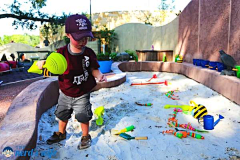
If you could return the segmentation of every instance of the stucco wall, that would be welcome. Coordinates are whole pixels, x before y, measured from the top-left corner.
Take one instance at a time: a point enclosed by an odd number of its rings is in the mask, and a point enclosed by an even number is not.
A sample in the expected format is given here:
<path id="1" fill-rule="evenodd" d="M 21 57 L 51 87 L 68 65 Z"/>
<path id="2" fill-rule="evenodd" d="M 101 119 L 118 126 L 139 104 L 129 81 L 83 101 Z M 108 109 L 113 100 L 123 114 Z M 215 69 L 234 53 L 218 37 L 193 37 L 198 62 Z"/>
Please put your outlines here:
<path id="1" fill-rule="evenodd" d="M 205 59 L 213 61 L 222 61 L 218 58 L 220 57 L 219 50 L 223 49 L 226 52 L 232 56 L 236 60 L 237 64 L 240 64 L 240 32 L 239 28 L 240 22 L 240 14 L 239 10 L 240 6 L 240 0 L 210 0 L 192 0 L 189 4 L 183 11 L 179 17 L 179 35 L 178 44 L 177 48 L 176 53 L 183 55 L 185 61 L 192 63 L 192 58 L 198 58 Z"/>
<path id="2" fill-rule="evenodd" d="M 178 37 L 178 23 L 179 19 L 177 18 L 168 24 L 163 26 L 155 27 L 148 25 L 137 23 L 130 23 L 122 25 L 114 29 L 118 37 L 118 41 L 116 47 L 116 51 L 118 52 L 122 52 L 128 49 L 129 50 L 140 50 L 151 49 L 151 45 L 153 44 L 155 50 L 175 50 L 177 45 Z"/>

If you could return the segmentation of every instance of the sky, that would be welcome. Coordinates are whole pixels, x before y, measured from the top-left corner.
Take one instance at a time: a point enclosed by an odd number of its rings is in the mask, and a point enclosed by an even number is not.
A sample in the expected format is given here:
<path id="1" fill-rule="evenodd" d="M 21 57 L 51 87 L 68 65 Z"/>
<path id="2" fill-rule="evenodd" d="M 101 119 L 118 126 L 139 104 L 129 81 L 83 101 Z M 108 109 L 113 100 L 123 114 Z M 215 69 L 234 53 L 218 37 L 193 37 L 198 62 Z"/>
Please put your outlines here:
<path id="1" fill-rule="evenodd" d="M 91 0 L 91 7 L 92 13 L 95 13 L 111 11 L 120 11 L 141 10 L 158 10 L 158 7 L 161 1 L 162 0 Z M 53 0 L 48 0 L 47 2 L 47 6 L 43 8 L 42 7 L 42 11 L 46 13 L 53 14 L 61 15 L 62 12 L 69 13 L 80 13 L 85 12 L 90 13 L 90 0 L 69 0 L 65 1 Z M 5 19 L 0 19 L 0 37 L 4 36 L 2 35 L 22 34 L 26 33 L 32 35 L 39 35 L 39 29 L 33 30 L 34 31 L 24 30 L 20 27 L 16 30 L 15 31 L 14 26 L 12 26 L 13 19 L 11 18 L 3 18 Z M 181 10 L 183 10 L 186 6 L 191 0 L 175 0 L 176 2 L 176 11 Z M 0 8 L 4 7 L 5 4 L 10 4 L 14 1 L 12 0 L 1 0 L 0 3 Z M 19 0 L 19 2 L 22 2 L 27 0 Z M 1 11 L 0 14 L 2 13 Z"/>

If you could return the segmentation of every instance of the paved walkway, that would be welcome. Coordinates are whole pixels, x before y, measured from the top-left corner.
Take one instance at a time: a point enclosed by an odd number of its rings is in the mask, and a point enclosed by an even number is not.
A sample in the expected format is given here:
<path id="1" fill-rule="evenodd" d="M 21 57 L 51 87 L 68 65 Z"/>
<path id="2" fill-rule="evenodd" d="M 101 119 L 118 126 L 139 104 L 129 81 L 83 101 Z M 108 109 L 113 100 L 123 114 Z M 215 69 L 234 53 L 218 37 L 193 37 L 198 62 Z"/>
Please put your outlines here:
<path id="1" fill-rule="evenodd" d="M 0 86 L 0 124 L 1 122 L 5 116 L 6 113 L 14 98 L 25 88 L 32 83 L 43 78 L 43 76 L 38 74 L 30 73 L 27 72 L 28 68 L 29 70 L 30 65 L 25 65 L 25 66 L 22 70 L 14 69 L 10 72 L 8 72 L 0 74 L 0 81 L 3 81 Z"/>

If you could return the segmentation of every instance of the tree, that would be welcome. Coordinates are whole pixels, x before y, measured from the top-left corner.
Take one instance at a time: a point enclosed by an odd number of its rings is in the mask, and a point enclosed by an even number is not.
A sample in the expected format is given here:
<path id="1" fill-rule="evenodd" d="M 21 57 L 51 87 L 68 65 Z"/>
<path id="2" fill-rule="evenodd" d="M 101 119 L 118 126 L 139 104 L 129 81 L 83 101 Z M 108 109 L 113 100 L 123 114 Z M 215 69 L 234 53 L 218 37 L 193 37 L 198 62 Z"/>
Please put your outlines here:
<path id="1" fill-rule="evenodd" d="M 63 26 L 66 18 L 67 18 L 68 15 L 64 13 L 61 16 L 51 15 L 44 13 L 43 13 L 39 10 L 45 6 L 46 6 L 46 1 L 48 0 L 22 0 L 21 4 L 19 1 L 20 0 L 14 0 L 14 2 L 10 5 L 5 5 L 6 8 L 1 9 L 1 11 L 5 13 L 1 14 L 0 15 L 0 19 L 5 18 L 12 18 L 14 19 L 13 23 L 13 27 L 14 25 L 16 30 L 20 25 L 23 28 L 28 28 L 26 29 L 32 30 L 37 28 L 36 22 L 40 22 L 41 24 L 48 23 L 52 26 L 56 25 L 60 25 Z M 26 4 L 30 4 L 30 6 L 28 10 L 27 11 L 23 10 L 22 9 L 21 5 L 25 3 Z"/>
<path id="2" fill-rule="evenodd" d="M 138 19 L 148 25 L 154 25 L 154 23 L 158 22 L 161 26 L 164 22 L 165 23 L 166 18 L 170 15 L 168 14 L 171 13 L 175 10 L 175 0 L 161 0 L 161 2 L 159 6 L 158 7 L 159 10 L 157 12 L 156 10 L 154 14 L 150 13 L 152 12 L 146 11 L 140 11 L 141 15 L 140 13 L 139 16 L 137 16 Z"/>
<path id="3" fill-rule="evenodd" d="M 148 25 L 152 25 L 152 21 L 156 20 L 154 19 L 156 18 L 151 15 L 153 14 L 148 11 L 140 11 L 142 14 L 136 18 L 140 19 L 139 20 L 144 22 L 144 24 Z"/>
<path id="4" fill-rule="evenodd" d="M 175 0 L 161 0 L 161 2 L 159 6 L 159 10 L 168 10 L 172 11 L 175 10 Z"/>
<path id="5" fill-rule="evenodd" d="M 158 8 L 159 9 L 161 13 L 159 18 L 158 19 L 162 24 L 166 19 L 168 13 L 172 13 L 175 9 L 175 0 L 161 0 L 161 2 Z"/>
<path id="6" fill-rule="evenodd" d="M 25 34 L 23 35 L 15 35 L 7 36 L 9 35 L 4 35 L 2 39 L 0 36 L 0 46 L 6 44 L 11 43 L 13 41 L 16 43 L 20 43 L 27 44 L 34 47 L 38 45 L 40 43 L 40 39 L 39 36 Z"/>
<path id="7" fill-rule="evenodd" d="M 109 30 L 105 25 L 104 28 L 99 31 L 98 35 L 94 36 L 97 38 L 101 41 L 101 44 L 105 44 L 106 46 L 106 51 L 107 53 L 111 53 L 112 51 L 112 49 L 113 51 L 115 47 L 115 43 L 117 39 L 117 33 L 116 35 L 115 30 Z"/>

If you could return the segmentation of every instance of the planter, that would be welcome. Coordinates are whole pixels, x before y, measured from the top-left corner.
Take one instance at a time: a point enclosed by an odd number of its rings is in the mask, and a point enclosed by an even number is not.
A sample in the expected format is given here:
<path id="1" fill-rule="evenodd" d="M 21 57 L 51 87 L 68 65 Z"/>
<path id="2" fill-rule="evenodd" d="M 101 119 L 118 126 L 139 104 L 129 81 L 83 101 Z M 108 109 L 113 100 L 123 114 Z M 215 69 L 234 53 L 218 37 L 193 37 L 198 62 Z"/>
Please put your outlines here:
<path id="1" fill-rule="evenodd" d="M 196 65 L 198 59 L 193 59 L 193 65 Z"/>
<path id="2" fill-rule="evenodd" d="M 217 64 L 217 68 L 218 72 L 220 72 L 225 69 L 226 69 L 223 63 L 219 62 Z"/>
<path id="3" fill-rule="evenodd" d="M 202 60 L 201 63 L 202 68 L 208 68 L 209 64 L 209 60 Z"/>
<path id="4" fill-rule="evenodd" d="M 196 66 L 201 66 L 201 61 L 203 60 L 199 59 L 196 59 Z"/>
<path id="5" fill-rule="evenodd" d="M 209 68 L 212 70 L 216 70 L 217 66 L 217 64 L 220 62 L 210 61 L 209 64 Z"/>
<path id="6" fill-rule="evenodd" d="M 107 73 L 111 72 L 111 68 L 113 61 L 98 61 L 98 62 L 100 66 L 99 70 L 103 73 Z"/>

